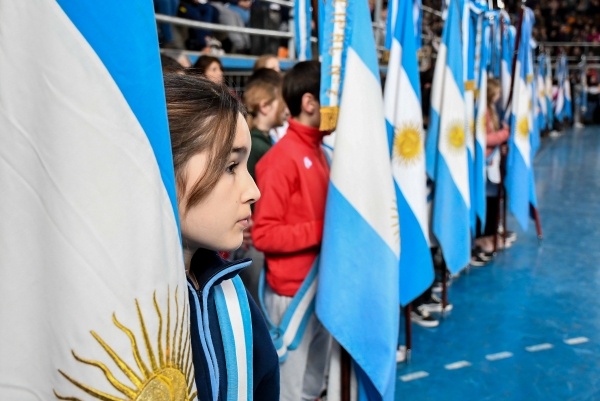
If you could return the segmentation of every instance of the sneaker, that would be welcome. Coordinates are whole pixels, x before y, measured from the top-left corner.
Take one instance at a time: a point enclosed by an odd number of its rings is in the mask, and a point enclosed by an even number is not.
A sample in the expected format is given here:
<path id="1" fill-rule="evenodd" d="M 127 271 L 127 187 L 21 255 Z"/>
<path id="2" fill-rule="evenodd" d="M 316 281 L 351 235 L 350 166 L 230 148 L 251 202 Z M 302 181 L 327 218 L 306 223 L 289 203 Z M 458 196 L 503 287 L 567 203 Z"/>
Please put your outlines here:
<path id="1" fill-rule="evenodd" d="M 436 294 L 432 294 L 430 299 L 425 302 L 422 306 L 430 313 L 441 313 L 442 311 L 442 299 L 438 296 Z M 450 303 L 448 303 L 444 309 L 443 312 L 448 312 L 452 310 L 454 306 Z"/>
<path id="2" fill-rule="evenodd" d="M 396 362 L 399 363 L 404 362 L 406 359 L 406 346 L 402 345 L 398 347 L 396 355 Z"/>
<path id="3" fill-rule="evenodd" d="M 481 259 L 487 262 L 493 260 L 495 256 L 493 252 L 487 252 L 480 247 L 481 246 L 476 246 L 474 250 L 475 254 Z"/>
<path id="4" fill-rule="evenodd" d="M 436 278 L 436 280 L 433 285 L 432 290 L 432 292 L 439 293 L 441 293 L 443 290 L 442 281 Z M 449 277 L 447 281 L 447 285 L 448 289 L 451 285 L 452 283 L 452 277 Z"/>
<path id="5" fill-rule="evenodd" d="M 513 231 L 507 230 L 506 233 L 506 241 L 511 243 L 517 240 L 517 234 Z M 504 229 L 502 225 L 501 224 L 498 228 L 498 233 L 500 238 L 502 238 L 502 236 Z"/>
<path id="6" fill-rule="evenodd" d="M 474 253 L 473 253 L 470 261 L 470 265 L 476 267 L 480 267 L 484 266 L 488 263 L 487 261 L 482 259 L 478 254 Z"/>
<path id="7" fill-rule="evenodd" d="M 432 317 L 422 304 L 411 311 L 411 321 L 423 327 L 431 328 L 439 326 L 439 321 Z"/>

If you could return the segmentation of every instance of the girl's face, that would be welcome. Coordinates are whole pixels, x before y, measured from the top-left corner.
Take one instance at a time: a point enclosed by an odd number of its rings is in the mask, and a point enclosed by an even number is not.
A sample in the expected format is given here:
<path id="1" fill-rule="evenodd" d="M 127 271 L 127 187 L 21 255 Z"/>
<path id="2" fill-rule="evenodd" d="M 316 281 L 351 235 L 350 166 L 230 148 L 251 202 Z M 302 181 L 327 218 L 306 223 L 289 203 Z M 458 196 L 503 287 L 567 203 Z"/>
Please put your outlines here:
<path id="1" fill-rule="evenodd" d="M 248 127 L 243 116 L 238 114 L 237 128 L 232 151 L 225 169 L 213 190 L 199 203 L 191 207 L 184 213 L 185 205 L 180 205 L 179 212 L 184 247 L 193 250 L 200 248 L 204 248 L 217 251 L 231 251 L 239 248 L 242 242 L 244 229 L 248 227 L 251 214 L 250 206 L 260 198 L 260 193 L 247 169 L 247 163 L 251 146 L 251 139 Z M 189 160 L 186 166 L 186 188 L 192 188 L 206 170 L 207 156 L 206 151 L 195 155 Z"/>
<path id="2" fill-rule="evenodd" d="M 220 65 L 216 62 L 212 62 L 206 70 L 205 73 L 206 76 L 209 80 L 218 84 L 222 84 L 223 82 L 223 70 L 222 72 Z"/>

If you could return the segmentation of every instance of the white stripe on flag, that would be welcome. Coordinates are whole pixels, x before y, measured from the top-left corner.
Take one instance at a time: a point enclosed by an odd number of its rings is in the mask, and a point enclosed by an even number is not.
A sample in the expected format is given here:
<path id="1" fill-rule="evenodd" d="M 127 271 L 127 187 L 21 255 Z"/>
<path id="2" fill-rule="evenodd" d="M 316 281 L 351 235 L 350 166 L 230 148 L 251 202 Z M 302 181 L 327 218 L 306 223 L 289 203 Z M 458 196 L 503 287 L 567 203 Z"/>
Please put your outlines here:
<path id="1" fill-rule="evenodd" d="M 231 280 L 224 280 L 221 284 L 232 328 L 235 345 L 237 368 L 237 379 L 238 377 L 237 388 L 238 392 L 237 397 L 237 401 L 246 401 L 248 395 L 247 391 L 248 381 L 246 344 L 245 337 L 244 324 L 236 288 Z M 245 293 L 240 295 L 246 296 Z"/>

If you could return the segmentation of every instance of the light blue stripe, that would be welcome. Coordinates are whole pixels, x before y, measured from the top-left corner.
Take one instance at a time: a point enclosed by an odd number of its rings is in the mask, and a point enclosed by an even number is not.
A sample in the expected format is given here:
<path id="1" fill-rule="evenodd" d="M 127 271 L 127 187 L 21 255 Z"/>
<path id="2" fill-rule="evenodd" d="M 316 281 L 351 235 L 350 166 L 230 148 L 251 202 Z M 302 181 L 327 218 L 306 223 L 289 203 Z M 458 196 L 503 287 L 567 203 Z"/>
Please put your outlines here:
<path id="1" fill-rule="evenodd" d="M 468 173 L 470 197 L 470 203 L 471 207 L 469 211 L 471 232 L 473 237 L 475 236 L 476 224 L 476 212 L 475 208 L 477 195 L 475 191 L 475 171 L 474 173 L 475 162 L 472 154 L 469 148 L 467 148 Z"/>
<path id="2" fill-rule="evenodd" d="M 348 44 L 357 54 L 372 73 L 379 83 L 380 77 L 377 58 L 375 48 L 374 36 L 372 34 L 372 23 L 369 17 L 370 13 L 368 6 L 368 2 L 364 1 L 348 1 L 347 16 L 346 39 L 348 40 Z M 343 88 L 343 82 L 341 82 L 340 88 Z"/>
<path id="3" fill-rule="evenodd" d="M 320 102 L 321 106 L 330 106 L 330 102 L 328 90 L 331 89 L 332 76 L 331 73 L 332 57 L 329 51 L 329 49 L 332 45 L 331 41 L 334 28 L 333 18 L 330 18 L 335 12 L 333 0 L 328 0 L 323 2 L 319 10 L 323 9 L 322 13 L 319 13 L 321 18 L 320 21 L 323 24 L 319 27 L 320 37 L 320 46 L 322 46 L 320 50 L 321 62 L 321 71 Z"/>
<path id="4" fill-rule="evenodd" d="M 187 283 L 193 298 L 197 313 L 200 315 L 197 316 L 198 328 L 201 342 L 204 353 L 207 359 L 207 362 L 211 384 L 211 388 L 213 397 L 213 401 L 216 401 L 218 397 L 218 389 L 219 385 L 218 380 L 218 376 L 215 372 L 215 366 L 208 348 L 208 345 L 206 339 L 206 335 L 202 321 L 201 315 L 201 309 L 196 291 L 191 285 L 190 283 Z M 210 330 L 208 326 L 207 325 L 207 330 Z M 214 391 L 217 389 L 217 392 Z"/>
<path id="5" fill-rule="evenodd" d="M 475 206 L 477 217 L 479 218 L 482 228 L 485 227 L 486 221 L 487 206 L 486 197 L 486 185 L 485 162 L 485 151 L 479 142 L 476 142 L 475 146 L 476 154 L 475 180 L 476 192 L 476 206 Z"/>
<path id="6" fill-rule="evenodd" d="M 391 355 L 395 355 L 398 333 L 398 305 L 399 295 L 398 282 L 399 278 L 398 259 L 392 250 L 345 198 L 334 185 L 330 183 L 326 208 L 316 308 L 317 316 L 329 331 L 352 356 L 368 375 L 379 392 L 383 394 L 387 390 L 388 376 L 394 362 L 387 359 Z M 368 331 L 364 328 L 377 328 Z"/>
<path id="7" fill-rule="evenodd" d="M 446 264 L 453 275 L 458 272 L 468 265 L 470 260 L 470 241 L 469 218 L 469 210 L 461 194 L 453 181 L 450 171 L 443 157 L 438 157 L 438 164 L 437 171 L 438 177 L 435 188 L 433 212 L 432 216 L 433 224 L 433 231 L 437 238 L 441 246 Z"/>
<path id="8" fill-rule="evenodd" d="M 215 299 L 216 309 L 218 314 L 225 355 L 227 375 L 227 401 L 237 401 L 238 389 L 238 365 L 235 339 L 223 290 L 220 285 L 215 287 Z"/>
<path id="9" fill-rule="evenodd" d="M 248 294 L 240 277 L 236 276 L 232 280 L 236 290 L 243 320 L 244 330 L 244 336 L 246 348 L 247 380 L 248 385 L 247 388 L 248 392 L 247 397 L 247 401 L 253 401 L 253 330 L 251 313 L 248 298 Z"/>
<path id="10" fill-rule="evenodd" d="M 402 58 L 401 63 L 403 69 L 405 70 L 412 87 L 419 101 L 421 100 L 420 86 L 418 65 L 416 44 L 414 34 L 413 8 L 411 2 L 407 1 L 402 1 L 400 7 L 395 29 L 395 36 L 401 45 L 402 52 L 401 54 Z"/>
<path id="11" fill-rule="evenodd" d="M 97 54 L 116 83 L 147 136 L 155 155 L 164 185 L 170 199 L 175 219 L 179 226 L 172 157 L 162 74 L 153 5 L 150 0 L 106 0 L 92 4 L 77 0 L 56 0 L 63 10 Z"/>
<path id="12" fill-rule="evenodd" d="M 464 97 L 463 59 L 461 45 L 462 41 L 460 33 L 461 23 L 459 17 L 458 2 L 455 0 L 450 3 L 448 11 L 448 15 L 444 29 L 443 36 L 443 41 L 446 45 L 448 50 L 447 60 L 447 64 L 450 70 L 458 88 L 462 96 Z M 445 77 L 445 79 L 449 79 L 451 77 Z"/>
<path id="13" fill-rule="evenodd" d="M 437 110 L 436 111 L 432 106 L 430 110 L 428 135 L 425 142 L 426 162 L 426 170 L 427 174 L 432 181 L 436 181 L 436 176 L 438 152 L 439 129 L 440 123 L 440 116 Z M 441 85 L 441 81 L 440 83 L 435 83 Z"/>
<path id="14" fill-rule="evenodd" d="M 406 200 L 399 187 L 396 185 L 400 223 L 401 252 L 400 259 L 400 305 L 405 306 L 411 302 L 429 288 L 433 281 L 434 277 L 433 264 L 430 249 L 418 220 Z M 423 203 L 426 204 L 426 199 L 423 199 Z"/>
<path id="15" fill-rule="evenodd" d="M 507 190 L 509 195 L 508 200 L 508 205 L 510 210 L 515 216 L 523 230 L 527 230 L 528 226 L 529 216 L 530 184 L 530 173 L 521 154 L 514 143 L 512 137 L 509 143 L 509 149 L 506 178 Z"/>

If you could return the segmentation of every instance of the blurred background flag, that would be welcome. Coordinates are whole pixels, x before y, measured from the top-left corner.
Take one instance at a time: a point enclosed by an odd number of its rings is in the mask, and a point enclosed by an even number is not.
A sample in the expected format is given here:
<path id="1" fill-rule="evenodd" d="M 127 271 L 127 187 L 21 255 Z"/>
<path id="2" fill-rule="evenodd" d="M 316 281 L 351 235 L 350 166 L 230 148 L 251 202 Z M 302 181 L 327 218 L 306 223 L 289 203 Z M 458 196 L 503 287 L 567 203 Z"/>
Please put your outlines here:
<path id="1" fill-rule="evenodd" d="M 547 126 L 549 130 L 553 129 L 554 114 L 553 107 L 552 84 L 553 84 L 552 73 L 552 69 L 550 57 L 546 55 L 545 62 L 546 67 L 545 70 L 545 90 L 547 113 Z"/>
<path id="2" fill-rule="evenodd" d="M 194 386 L 188 339 L 187 290 L 178 227 L 173 168 L 153 6 L 147 0 L 108 0 L 88 7 L 75 0 L 44 1 L 34 0 L 26 2 L 0 1 L 0 129 L 2 140 L 0 151 L 0 250 L 0 345 L 0 400 L 150 399 L 152 394 L 182 394 L 191 399 Z"/>
<path id="3" fill-rule="evenodd" d="M 530 212 L 529 203 L 530 205 L 531 182 L 532 174 L 530 170 L 532 166 L 531 151 L 531 138 L 533 126 L 532 99 L 531 85 L 533 78 L 530 43 L 532 28 L 534 21 L 533 12 L 527 7 L 523 13 L 521 32 L 521 40 L 518 51 L 513 89 L 513 94 L 511 108 L 511 133 L 509 141 L 509 150 L 507 162 L 506 187 L 508 195 L 508 204 L 509 208 L 516 218 L 523 229 L 527 229 Z"/>
<path id="4" fill-rule="evenodd" d="M 294 21 L 295 35 L 294 35 L 296 51 L 298 61 L 312 60 L 311 39 L 311 25 L 312 17 L 311 4 L 310 0 L 294 0 Z"/>
<path id="5" fill-rule="evenodd" d="M 408 1 L 395 0 L 393 2 L 398 9 L 391 49 L 384 95 L 384 100 L 387 132 L 391 150 L 392 168 L 396 189 L 400 227 L 399 231 L 402 253 L 400 260 L 400 303 L 405 306 L 430 287 L 434 277 L 433 266 L 429 244 L 429 231 L 425 166 L 423 122 L 417 54 L 414 41 L 413 8 Z"/>
<path id="6" fill-rule="evenodd" d="M 343 86 L 325 218 L 316 304 L 317 316 L 333 336 L 352 357 L 359 385 L 359 398 L 371 400 L 393 400 L 396 377 L 396 353 L 399 323 L 398 305 L 399 295 L 399 248 L 397 206 L 391 168 L 379 74 L 368 4 L 367 0 L 348 1 L 344 48 L 344 69 Z M 376 327 L 376 330 L 365 330 L 364 327 Z"/>
<path id="7" fill-rule="evenodd" d="M 508 101 L 511 88 L 512 72 L 512 62 L 514 53 L 515 39 L 516 33 L 514 27 L 510 25 L 510 18 L 508 14 L 505 10 L 500 11 L 501 39 L 501 60 L 500 79 L 502 87 L 501 95 L 502 93 L 502 108 L 504 115 L 503 119 L 508 120 L 510 114 Z"/>
<path id="8" fill-rule="evenodd" d="M 486 208 L 487 204 L 486 193 L 486 183 L 487 179 L 486 166 L 487 131 L 486 128 L 487 96 L 487 86 L 488 74 L 487 69 L 490 61 L 491 45 L 490 40 L 491 32 L 491 28 L 488 21 L 484 20 L 483 16 L 479 16 L 478 27 L 478 35 L 482 35 L 479 45 L 478 57 L 479 63 L 478 69 L 479 73 L 476 79 L 478 83 L 478 95 L 476 101 L 475 140 L 475 161 L 474 184 L 475 200 L 474 207 L 482 227 L 485 227 L 486 221 Z"/>
<path id="9" fill-rule="evenodd" d="M 465 119 L 466 115 L 464 98 L 463 59 L 461 49 L 461 22 L 459 16 L 459 0 L 451 0 L 448 8 L 448 12 L 433 79 L 431 101 L 430 125 L 426 142 L 426 167 L 428 175 L 435 183 L 433 204 L 432 223 L 433 232 L 441 246 L 448 269 L 454 274 L 468 265 L 470 258 L 470 203 L 469 172 L 465 130 Z"/>
<path id="10" fill-rule="evenodd" d="M 545 129 L 547 125 L 548 111 L 545 93 L 545 71 L 546 67 L 545 62 L 546 56 L 543 52 L 538 56 L 538 60 L 536 72 L 536 89 L 535 96 L 539 111 L 537 120 L 539 129 Z"/>
<path id="11" fill-rule="evenodd" d="M 566 116 L 565 107 L 566 100 L 565 97 L 565 82 L 567 63 L 565 54 L 562 52 L 557 61 L 556 66 L 556 75 L 558 86 L 558 90 L 555 97 L 554 102 L 554 115 L 556 119 L 561 123 Z"/>
<path id="12" fill-rule="evenodd" d="M 403 5 L 400 5 L 401 0 L 393 0 L 388 4 L 388 8 L 386 24 L 386 30 L 385 45 L 386 49 L 390 50 L 392 45 L 392 40 L 394 35 L 397 17 L 399 8 L 403 8 Z M 410 5 L 412 1 L 412 17 L 413 21 L 412 25 L 414 29 L 414 37 L 416 46 L 416 50 L 420 50 L 422 45 L 422 17 L 423 13 L 422 6 L 422 0 L 410 0 L 408 2 Z"/>

